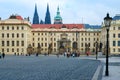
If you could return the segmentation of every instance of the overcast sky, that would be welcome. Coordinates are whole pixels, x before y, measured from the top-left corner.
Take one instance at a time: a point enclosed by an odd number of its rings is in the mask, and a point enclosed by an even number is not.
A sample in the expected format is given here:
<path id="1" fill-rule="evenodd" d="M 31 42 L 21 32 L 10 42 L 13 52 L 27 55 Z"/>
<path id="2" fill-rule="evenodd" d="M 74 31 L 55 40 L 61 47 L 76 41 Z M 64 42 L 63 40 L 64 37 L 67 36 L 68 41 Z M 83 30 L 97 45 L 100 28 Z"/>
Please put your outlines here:
<path id="1" fill-rule="evenodd" d="M 22 16 L 23 17 L 27 17 L 29 16 L 32 23 L 33 15 L 34 14 L 35 2 L 37 5 L 37 11 L 38 9 L 39 18 L 43 20 L 45 19 L 45 15 L 46 11 L 47 3 L 49 4 L 50 13 L 52 22 L 53 23 L 54 18 L 56 14 L 57 8 L 59 6 L 62 18 L 63 18 L 63 23 L 85 23 L 97 25 L 101 25 L 102 22 L 104 17 L 105 17 L 107 12 L 109 12 L 111 17 L 113 17 L 117 14 L 120 14 L 120 0 L 0 0 L 0 17 L 3 19 L 7 19 L 12 14 L 17 14 Z"/>

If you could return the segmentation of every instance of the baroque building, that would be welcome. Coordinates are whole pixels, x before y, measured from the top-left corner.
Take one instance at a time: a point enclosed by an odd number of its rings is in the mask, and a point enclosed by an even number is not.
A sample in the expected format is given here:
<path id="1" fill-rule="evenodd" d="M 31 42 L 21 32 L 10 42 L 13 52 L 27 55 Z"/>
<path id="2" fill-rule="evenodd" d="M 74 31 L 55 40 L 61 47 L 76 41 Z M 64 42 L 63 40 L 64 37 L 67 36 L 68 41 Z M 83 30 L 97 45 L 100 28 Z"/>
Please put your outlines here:
<path id="1" fill-rule="evenodd" d="M 0 52 L 3 52 L 7 54 L 12 54 L 17 53 L 21 54 L 22 53 L 27 53 L 27 49 L 26 49 L 29 43 L 31 43 L 31 25 L 28 20 L 29 19 L 23 19 L 21 16 L 17 15 L 11 15 L 9 19 L 4 20 L 0 20 Z"/>
<path id="2" fill-rule="evenodd" d="M 114 16 L 112 21 L 111 24 L 109 34 L 109 50 L 110 54 L 115 54 L 113 55 L 118 54 L 120 54 L 120 14 L 118 14 Z M 103 50 L 102 50 L 104 54 L 106 50 L 106 29 L 104 24 L 102 24 L 101 35 L 100 39 L 103 44 L 103 48 L 102 46 Z"/>
<path id="3" fill-rule="evenodd" d="M 62 54 L 66 51 L 75 52 L 73 51 L 78 51 L 82 54 L 85 54 L 88 50 L 91 54 L 95 54 L 96 45 L 96 41 L 100 44 L 101 43 L 103 44 L 102 48 L 102 52 L 105 53 L 106 39 L 106 31 L 103 23 L 101 28 L 101 26 L 85 24 L 63 24 L 62 19 L 62 18 L 60 15 L 59 6 L 57 9 L 57 14 L 54 18 L 54 24 L 51 24 L 49 8 L 49 5 L 47 5 L 47 8 L 46 17 L 49 12 L 49 16 L 45 18 L 49 18 L 50 19 L 45 19 L 46 23 L 48 20 L 48 24 L 44 24 L 44 21 L 41 21 L 42 24 L 39 24 L 39 17 L 37 11 L 37 7 L 35 4 L 35 11 L 33 19 L 33 24 L 30 23 L 28 18 L 23 19 L 21 16 L 17 15 L 11 15 L 8 19 L 4 20 L 1 20 L 0 18 L 0 52 L 3 52 L 7 54 L 12 54 L 16 53 L 23 54 L 32 54 L 37 53 L 42 54 L 47 53 L 51 54 L 55 54 L 57 53 Z M 110 40 L 109 38 L 110 46 L 110 53 L 113 54 L 119 54 L 120 52 L 120 29 L 120 15 L 116 15 L 113 19 L 110 29 Z M 97 46 L 99 47 L 101 45 Z"/>

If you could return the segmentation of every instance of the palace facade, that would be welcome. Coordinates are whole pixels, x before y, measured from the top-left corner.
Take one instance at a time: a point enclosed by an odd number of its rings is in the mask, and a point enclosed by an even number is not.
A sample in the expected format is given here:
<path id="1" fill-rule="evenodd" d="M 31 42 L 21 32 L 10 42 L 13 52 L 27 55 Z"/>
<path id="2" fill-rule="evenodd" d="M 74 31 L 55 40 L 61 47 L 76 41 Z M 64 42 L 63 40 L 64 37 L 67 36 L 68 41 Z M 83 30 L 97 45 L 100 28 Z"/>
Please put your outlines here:
<path id="1" fill-rule="evenodd" d="M 85 24 L 63 24 L 61 14 L 60 16 L 59 6 L 57 9 L 57 13 L 55 17 L 54 18 L 54 22 L 55 23 L 51 24 L 51 21 L 49 9 L 49 5 L 47 5 L 47 9 L 46 14 L 45 21 L 41 20 L 42 21 L 39 21 L 39 17 L 37 11 L 37 6 L 35 6 L 35 11 L 33 19 L 33 24 L 30 23 L 29 18 L 30 17 L 23 19 L 21 16 L 17 15 L 11 15 L 8 19 L 4 20 L 0 20 L 0 52 L 3 52 L 7 54 L 12 54 L 16 53 L 23 54 L 33 54 L 37 53 L 42 54 L 46 53 L 51 54 L 57 54 L 55 53 L 63 54 L 66 50 L 66 52 L 70 51 L 71 52 L 78 51 L 82 54 L 84 54 L 89 51 L 91 54 L 95 54 L 96 48 L 96 43 L 98 43 L 97 47 L 99 52 L 100 48 L 99 47 L 101 42 L 102 44 L 102 52 L 105 53 L 106 35 L 104 24 L 102 24 L 102 27 L 100 26 Z M 112 21 L 112 23 L 110 31 L 110 53 L 113 54 L 119 54 L 120 50 L 120 41 L 119 39 L 120 35 L 119 31 L 120 23 L 120 16 L 117 15 L 117 18 L 114 17 L 115 20 Z"/>

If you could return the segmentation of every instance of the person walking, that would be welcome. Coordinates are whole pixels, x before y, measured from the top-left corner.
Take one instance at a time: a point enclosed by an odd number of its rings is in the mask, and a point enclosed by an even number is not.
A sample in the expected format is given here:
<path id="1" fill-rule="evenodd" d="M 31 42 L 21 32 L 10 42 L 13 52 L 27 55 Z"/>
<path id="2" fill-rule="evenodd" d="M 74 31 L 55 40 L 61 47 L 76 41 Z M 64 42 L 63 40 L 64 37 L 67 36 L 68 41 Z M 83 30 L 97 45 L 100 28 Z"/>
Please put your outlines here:
<path id="1" fill-rule="evenodd" d="M 5 56 L 5 55 L 4 51 L 2 54 L 3 60 Z"/>

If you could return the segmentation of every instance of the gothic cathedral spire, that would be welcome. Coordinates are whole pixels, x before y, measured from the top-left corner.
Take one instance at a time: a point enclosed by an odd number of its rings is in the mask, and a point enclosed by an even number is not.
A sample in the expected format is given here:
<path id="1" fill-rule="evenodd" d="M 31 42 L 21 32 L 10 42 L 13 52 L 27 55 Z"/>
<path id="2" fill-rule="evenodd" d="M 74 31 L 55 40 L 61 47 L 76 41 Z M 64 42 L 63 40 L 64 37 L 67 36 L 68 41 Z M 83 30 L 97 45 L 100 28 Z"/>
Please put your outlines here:
<path id="1" fill-rule="evenodd" d="M 39 18 L 37 10 L 37 5 L 35 3 L 35 10 L 33 20 L 33 24 L 39 24 Z"/>
<path id="2" fill-rule="evenodd" d="M 49 9 L 49 5 L 47 3 L 47 9 L 45 19 L 45 24 L 51 24 L 51 19 Z"/>

